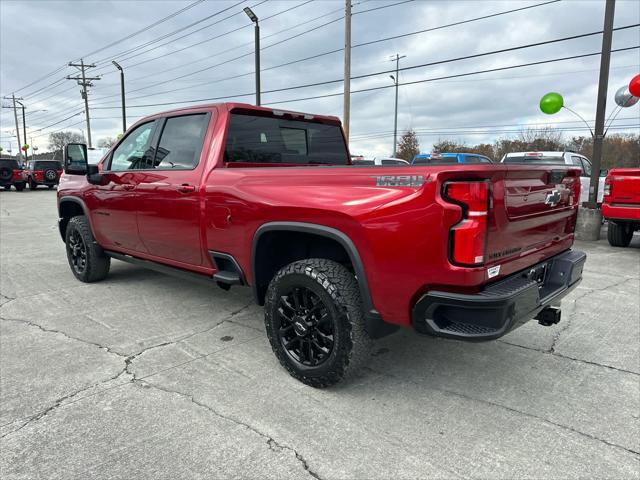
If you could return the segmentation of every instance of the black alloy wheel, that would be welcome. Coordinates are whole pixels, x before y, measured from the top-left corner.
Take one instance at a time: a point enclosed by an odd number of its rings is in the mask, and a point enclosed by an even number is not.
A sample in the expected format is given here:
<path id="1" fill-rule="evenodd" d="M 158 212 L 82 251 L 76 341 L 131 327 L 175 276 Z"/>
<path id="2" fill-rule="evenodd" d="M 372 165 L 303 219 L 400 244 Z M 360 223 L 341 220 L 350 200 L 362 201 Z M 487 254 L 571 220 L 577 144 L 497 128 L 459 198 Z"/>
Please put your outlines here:
<path id="1" fill-rule="evenodd" d="M 74 270 L 77 274 L 82 275 L 85 271 L 87 263 L 87 249 L 83 238 L 78 230 L 73 230 L 69 236 L 67 244 L 68 255 Z"/>
<path id="2" fill-rule="evenodd" d="M 314 367 L 318 366 L 325 362 L 332 352 L 334 345 L 334 326 L 331 314 L 318 295 L 304 287 L 295 287 L 280 297 L 277 310 L 277 318 L 280 323 L 278 334 L 279 339 L 283 348 L 292 359 L 305 366 Z"/>

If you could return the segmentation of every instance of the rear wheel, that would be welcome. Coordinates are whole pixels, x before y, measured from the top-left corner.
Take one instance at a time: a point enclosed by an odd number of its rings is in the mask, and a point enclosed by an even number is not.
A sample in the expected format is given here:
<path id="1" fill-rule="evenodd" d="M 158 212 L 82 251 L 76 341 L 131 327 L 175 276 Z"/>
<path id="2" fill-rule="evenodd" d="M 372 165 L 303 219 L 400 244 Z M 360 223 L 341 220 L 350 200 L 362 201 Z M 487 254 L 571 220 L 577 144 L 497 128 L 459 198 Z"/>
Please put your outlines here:
<path id="1" fill-rule="evenodd" d="M 17 191 L 23 191 L 25 188 L 25 184 L 24 182 L 22 183 L 18 183 L 14 184 L 15 187 Z"/>
<path id="2" fill-rule="evenodd" d="M 367 360 L 372 341 L 365 329 L 361 300 L 358 285 L 353 274 L 340 264 L 326 259 L 309 259 L 291 263 L 280 270 L 269 284 L 265 302 L 265 326 L 273 351 L 283 367 L 295 378 L 310 386 L 321 388 L 333 385 L 350 376 Z"/>
<path id="3" fill-rule="evenodd" d="M 11 189 L 11 185 L 5 185 L 4 188 L 5 190 L 9 191 Z"/>
<path id="4" fill-rule="evenodd" d="M 29 186 L 29 187 L 31 190 L 35 190 L 37 187 L 37 183 L 35 182 L 30 178 L 28 182 Z"/>
<path id="5" fill-rule="evenodd" d="M 633 236 L 633 230 L 628 223 L 617 223 L 610 221 L 608 227 L 607 236 L 609 242 L 611 246 L 622 247 L 627 247 L 630 243 Z"/>
<path id="6" fill-rule="evenodd" d="M 78 280 L 88 283 L 99 281 L 106 277 L 110 268 L 110 258 L 104 254 L 103 249 L 96 243 L 85 215 L 73 217 L 68 223 L 65 236 L 67 257 L 71 269 L 74 275 Z"/>

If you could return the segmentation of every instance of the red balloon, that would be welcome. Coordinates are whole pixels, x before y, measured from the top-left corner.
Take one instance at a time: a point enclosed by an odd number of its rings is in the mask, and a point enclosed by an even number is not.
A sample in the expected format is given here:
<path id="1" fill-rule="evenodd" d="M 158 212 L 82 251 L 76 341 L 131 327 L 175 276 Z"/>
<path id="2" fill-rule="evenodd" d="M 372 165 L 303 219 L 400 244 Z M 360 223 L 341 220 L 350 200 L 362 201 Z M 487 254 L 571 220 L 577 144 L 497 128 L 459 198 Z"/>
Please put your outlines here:
<path id="1" fill-rule="evenodd" d="M 640 97 L 640 74 L 639 74 L 632 78 L 632 79 L 629 84 L 629 91 L 633 96 Z"/>

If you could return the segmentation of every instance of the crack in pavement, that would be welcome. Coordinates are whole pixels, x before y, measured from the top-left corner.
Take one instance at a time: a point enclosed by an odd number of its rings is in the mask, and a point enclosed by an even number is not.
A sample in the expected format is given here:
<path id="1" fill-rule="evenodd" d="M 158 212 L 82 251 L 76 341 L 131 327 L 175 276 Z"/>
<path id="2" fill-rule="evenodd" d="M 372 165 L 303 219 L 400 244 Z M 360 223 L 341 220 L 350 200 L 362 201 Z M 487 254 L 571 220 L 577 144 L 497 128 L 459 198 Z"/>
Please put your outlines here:
<path id="1" fill-rule="evenodd" d="M 212 407 L 202 402 L 195 399 L 194 396 L 180 391 L 167 388 L 156 383 L 134 379 L 134 383 L 142 386 L 147 385 L 150 387 L 166 393 L 175 394 L 185 398 L 196 405 L 205 409 L 216 416 L 230 422 L 243 427 L 267 440 L 267 444 L 270 450 L 277 451 L 286 450 L 292 452 L 300 463 L 305 471 L 312 477 L 319 480 L 322 480 L 319 474 L 310 468 L 308 461 L 294 448 L 280 443 L 271 436 L 259 430 L 255 427 L 232 416 L 223 414 L 216 410 Z"/>
<path id="2" fill-rule="evenodd" d="M 481 403 L 499 408 L 534 419 L 577 434 L 596 441 L 603 443 L 612 447 L 621 449 L 636 456 L 640 461 L 640 452 L 595 436 L 591 434 L 578 430 L 570 426 L 561 424 L 540 416 L 505 405 L 480 398 L 473 397 L 457 391 L 434 387 L 429 387 L 432 389 L 450 395 Z M 364 367 L 365 369 L 377 374 L 395 379 L 401 381 L 407 382 L 422 388 L 425 386 L 411 380 L 401 378 L 393 374 L 373 369 L 369 367 Z"/>
<path id="3" fill-rule="evenodd" d="M 568 356 L 557 352 L 552 352 L 548 350 L 540 349 L 536 348 L 509 342 L 499 339 L 498 342 L 508 345 L 524 349 L 554 356 L 564 359 L 581 363 L 600 367 L 620 372 L 637 376 L 640 376 L 640 373 L 612 366 L 591 361 Z"/>
<path id="4" fill-rule="evenodd" d="M 133 361 L 150 350 L 178 343 L 198 334 L 207 332 L 221 325 L 251 306 L 252 302 L 232 312 L 231 312 L 228 318 L 202 331 L 192 333 L 182 338 L 169 342 L 149 346 L 133 354 L 127 356 L 112 350 L 106 346 L 79 338 L 71 336 L 59 330 L 53 329 L 48 329 L 36 323 L 26 320 L 0 317 L 1 321 L 12 321 L 28 325 L 39 329 L 43 332 L 61 334 L 66 338 L 97 347 L 119 357 L 124 359 L 124 367 L 116 374 L 107 379 L 76 391 L 66 395 L 56 400 L 52 405 L 41 411 L 28 417 L 24 418 L 24 423 L 19 427 L 0 436 L 2 438 L 17 432 L 29 424 L 37 421 L 44 417 L 57 408 L 66 405 L 70 405 L 79 401 L 90 397 L 152 376 L 210 355 L 208 354 L 196 357 L 186 362 L 166 368 L 156 372 L 153 372 L 139 379 L 135 375 L 130 369 Z M 65 401 L 73 398 L 84 392 L 114 380 L 124 374 L 132 376 L 130 380 L 76 399 L 70 402 L 64 403 Z M 0 426 L 3 427 L 21 420 L 15 420 Z"/>

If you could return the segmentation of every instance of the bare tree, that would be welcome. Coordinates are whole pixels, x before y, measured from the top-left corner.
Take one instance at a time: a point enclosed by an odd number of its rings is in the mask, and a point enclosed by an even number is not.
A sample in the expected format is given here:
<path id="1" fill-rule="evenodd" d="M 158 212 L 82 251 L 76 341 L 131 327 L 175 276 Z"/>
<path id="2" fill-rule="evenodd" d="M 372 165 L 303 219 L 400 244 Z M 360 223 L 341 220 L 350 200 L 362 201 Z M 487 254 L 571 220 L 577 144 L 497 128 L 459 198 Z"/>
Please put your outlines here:
<path id="1" fill-rule="evenodd" d="M 410 129 L 404 133 L 400 139 L 397 150 L 397 157 L 405 160 L 410 161 L 420 152 L 419 142 L 416 134 L 413 129 Z"/>
<path id="2" fill-rule="evenodd" d="M 57 158 L 59 154 L 62 159 L 62 152 L 66 144 L 71 143 L 84 143 L 85 141 L 83 135 L 74 132 L 68 131 L 61 131 L 49 134 L 49 149 L 54 152 L 54 158 Z"/>
<path id="3" fill-rule="evenodd" d="M 98 140 L 97 145 L 100 148 L 109 148 L 114 145 L 117 141 L 117 139 L 113 137 L 105 137 Z"/>

